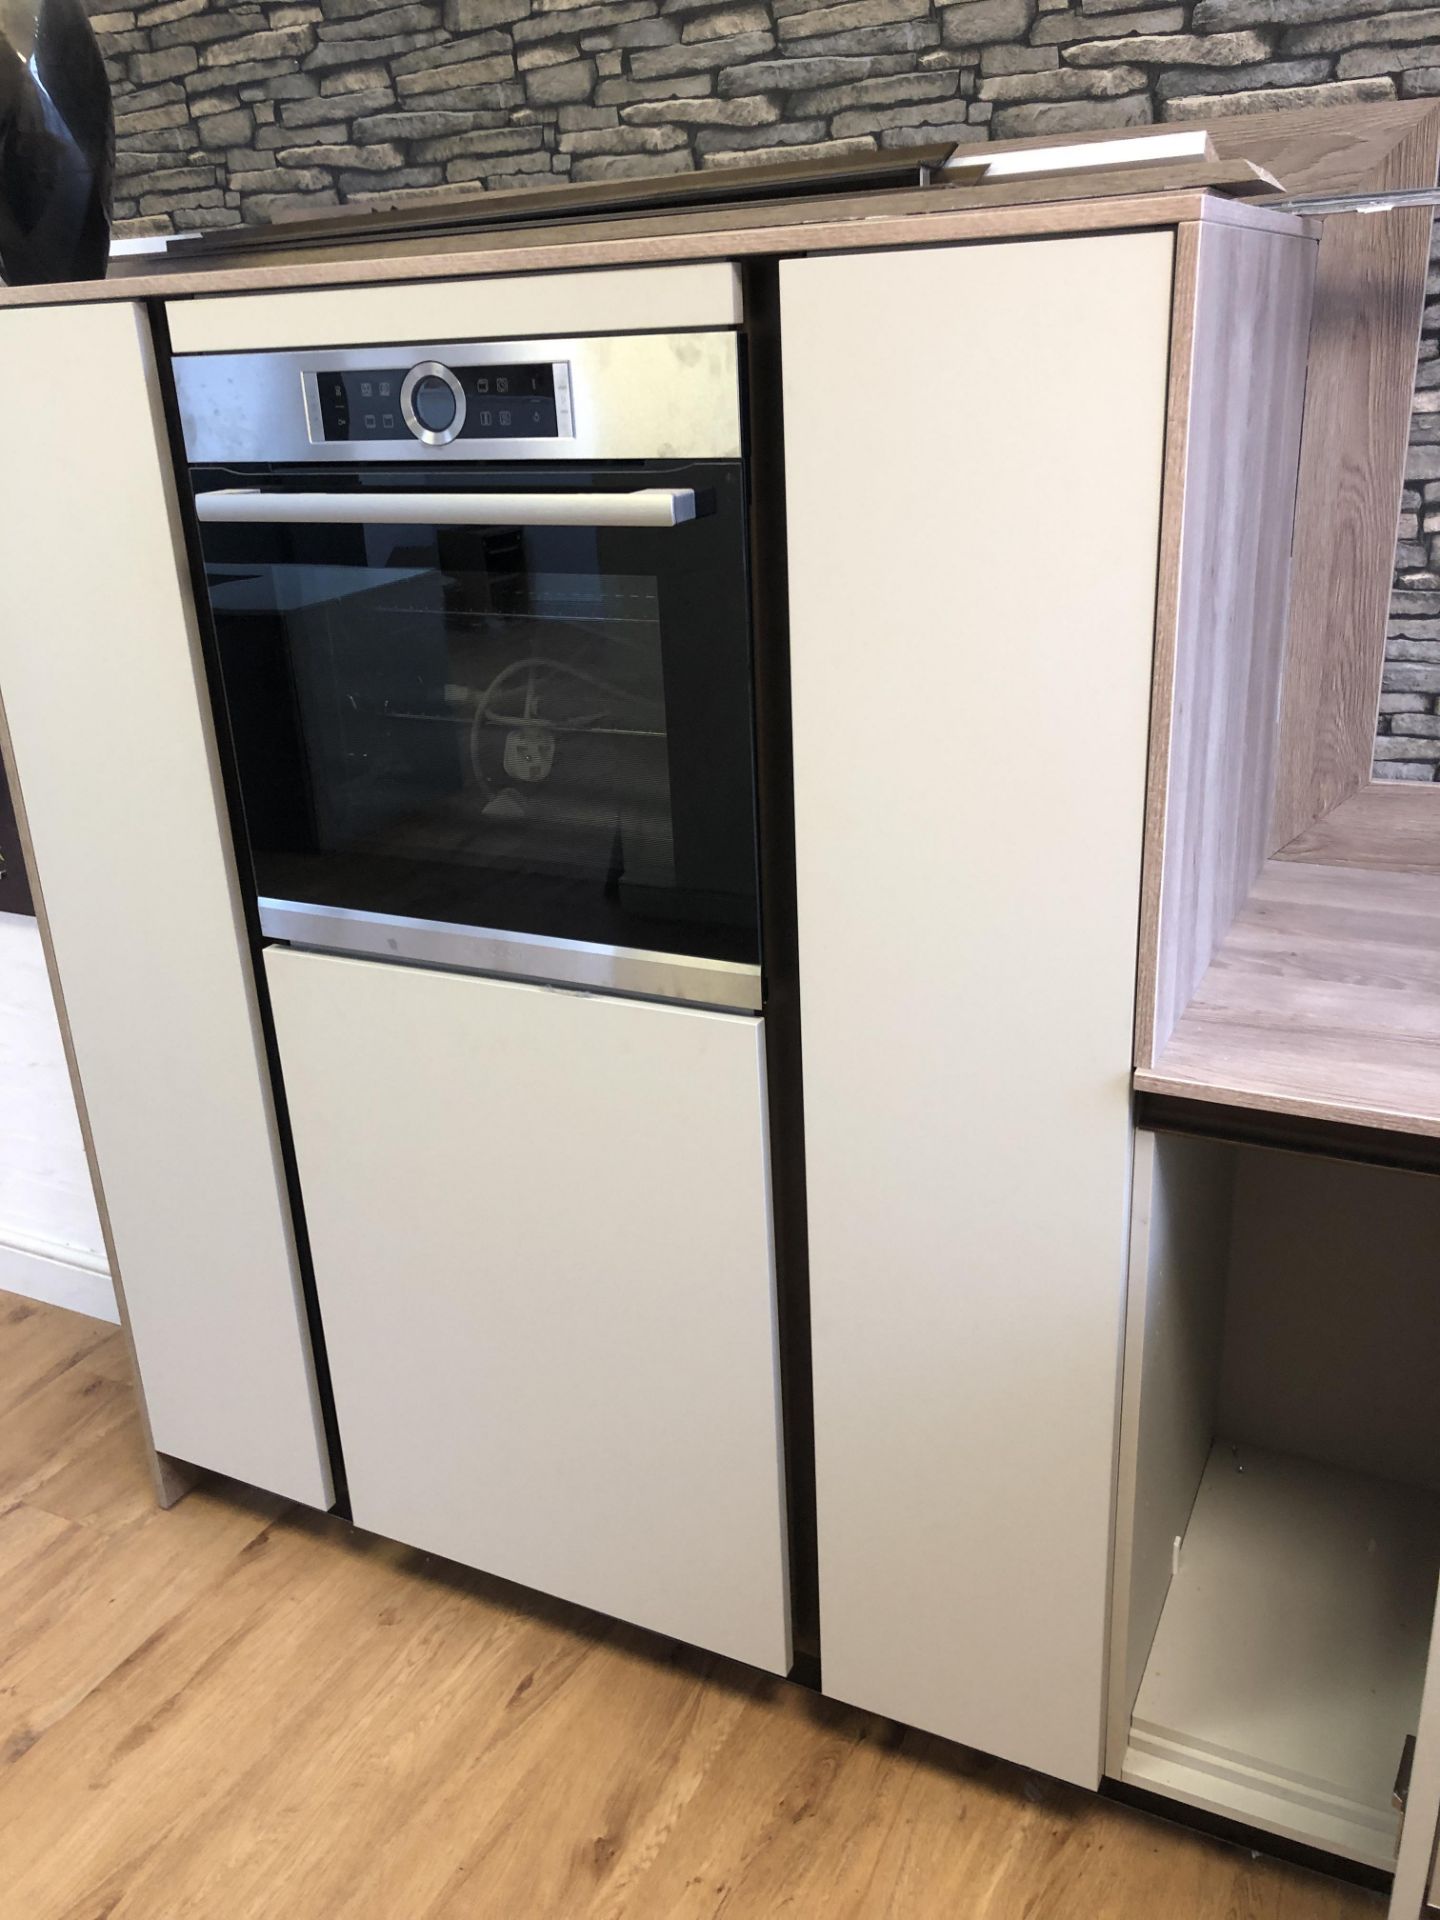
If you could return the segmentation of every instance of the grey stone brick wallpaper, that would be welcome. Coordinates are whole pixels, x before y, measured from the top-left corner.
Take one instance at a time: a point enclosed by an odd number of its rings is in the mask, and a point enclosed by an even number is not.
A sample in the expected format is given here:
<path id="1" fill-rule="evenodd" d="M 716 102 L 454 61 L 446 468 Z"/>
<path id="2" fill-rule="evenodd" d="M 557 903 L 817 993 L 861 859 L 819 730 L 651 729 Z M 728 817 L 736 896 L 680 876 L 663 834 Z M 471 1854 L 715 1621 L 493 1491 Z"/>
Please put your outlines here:
<path id="1" fill-rule="evenodd" d="M 463 184 L 494 188 L 730 165 L 937 141 L 1056 133 L 1306 105 L 1440 95 L 1440 6 L 1410 9 L 1375 0 L 858 0 L 260 0 L 160 0 L 124 10 L 99 0 L 91 8 L 116 91 L 121 231 L 216 227 L 383 194 L 389 197 Z M 1418 372 L 1408 482 L 1399 533 L 1376 770 L 1382 777 L 1429 781 L 1440 775 L 1440 256 L 1436 256 Z"/>

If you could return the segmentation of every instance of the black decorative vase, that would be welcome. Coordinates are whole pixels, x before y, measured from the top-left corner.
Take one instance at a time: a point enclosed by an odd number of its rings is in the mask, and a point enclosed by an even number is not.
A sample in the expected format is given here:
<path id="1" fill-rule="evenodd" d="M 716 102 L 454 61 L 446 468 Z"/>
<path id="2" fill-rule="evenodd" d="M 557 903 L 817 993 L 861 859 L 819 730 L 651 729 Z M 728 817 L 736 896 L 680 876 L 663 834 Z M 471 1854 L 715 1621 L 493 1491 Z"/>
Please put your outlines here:
<path id="1" fill-rule="evenodd" d="M 83 0 L 0 0 L 0 278 L 12 285 L 102 277 L 108 261 L 114 162 L 114 121 L 109 82 Z"/>

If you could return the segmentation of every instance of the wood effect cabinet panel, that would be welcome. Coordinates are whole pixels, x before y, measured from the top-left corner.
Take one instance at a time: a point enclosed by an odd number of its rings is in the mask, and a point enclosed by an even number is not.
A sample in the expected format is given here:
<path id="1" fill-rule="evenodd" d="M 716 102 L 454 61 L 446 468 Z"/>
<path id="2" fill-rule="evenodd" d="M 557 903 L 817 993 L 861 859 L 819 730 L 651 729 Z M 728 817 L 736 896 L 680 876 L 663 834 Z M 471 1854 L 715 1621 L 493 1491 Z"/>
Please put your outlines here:
<path id="1" fill-rule="evenodd" d="M 1246 899 L 1270 849 L 1296 497 L 1317 247 L 1312 238 L 1201 224 L 1179 229 L 1158 602 L 1146 867 L 1142 896 L 1137 1060 L 1147 1067 L 1165 1046 Z"/>
<path id="2" fill-rule="evenodd" d="M 786 262 L 781 266 L 795 741 L 800 954 L 816 1413 L 822 1671 L 826 1692 L 1054 1774 L 1095 1785 L 1100 1765 L 1112 1477 L 1131 1151 L 1129 1085 L 1174 236 L 1151 233 Z"/>
<path id="3" fill-rule="evenodd" d="M 266 957 L 354 1516 L 361 1526 L 776 1672 L 790 1666 L 762 1029 L 753 1019 L 273 948 Z"/>
<path id="4" fill-rule="evenodd" d="M 45 917 L 155 1445 L 161 1452 L 321 1507 L 332 1493 L 252 966 L 216 757 L 147 321 L 140 307 L 116 303 L 0 314 L 0 362 L 7 371 L 7 445 L 24 451 L 0 461 L 0 691 Z M 72 382 L 42 380 L 35 370 L 59 364 L 79 371 Z"/>

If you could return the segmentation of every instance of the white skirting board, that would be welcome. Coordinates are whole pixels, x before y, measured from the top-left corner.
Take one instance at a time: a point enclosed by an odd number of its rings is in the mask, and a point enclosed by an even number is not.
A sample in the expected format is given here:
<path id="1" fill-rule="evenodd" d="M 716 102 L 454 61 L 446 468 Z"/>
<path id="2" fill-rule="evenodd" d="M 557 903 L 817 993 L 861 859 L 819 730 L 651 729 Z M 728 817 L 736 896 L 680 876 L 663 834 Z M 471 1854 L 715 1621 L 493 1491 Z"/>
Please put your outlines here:
<path id="1" fill-rule="evenodd" d="M 1390 1797 L 1406 1736 L 1416 1730 L 1440 1557 L 1440 1495 L 1219 1439 L 1210 1456 L 1140 1688 L 1122 1771 L 1124 1781 L 1376 1867 L 1393 1868 L 1399 1825 Z"/>
<path id="2" fill-rule="evenodd" d="M 79 1250 L 36 1242 L 22 1244 L 0 1237 L 0 1290 L 116 1324 L 120 1323 L 113 1285 L 105 1262 Z"/>

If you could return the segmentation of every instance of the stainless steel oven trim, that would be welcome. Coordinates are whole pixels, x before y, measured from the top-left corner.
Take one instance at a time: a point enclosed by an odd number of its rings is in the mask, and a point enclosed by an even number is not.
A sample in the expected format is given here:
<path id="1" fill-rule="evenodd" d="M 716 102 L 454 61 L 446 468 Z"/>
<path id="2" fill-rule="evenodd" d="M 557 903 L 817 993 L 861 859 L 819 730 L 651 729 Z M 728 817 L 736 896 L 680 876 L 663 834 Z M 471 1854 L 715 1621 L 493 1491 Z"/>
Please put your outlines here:
<path id="1" fill-rule="evenodd" d="M 259 901 L 261 932 L 272 939 L 310 950 L 426 965 L 521 981 L 745 1013 L 758 1013 L 762 1006 L 762 973 L 758 966 L 570 940 L 262 897 Z"/>
<path id="2" fill-rule="evenodd" d="M 332 524 L 440 527 L 561 527 L 663 529 L 688 523 L 697 517 L 694 489 L 644 488 L 624 492 L 536 493 L 385 492 L 367 489 L 302 492 L 285 489 L 223 488 L 196 493 L 196 518 L 204 524 Z"/>
<path id="3" fill-rule="evenodd" d="M 187 457 L 191 464 L 397 464 L 415 462 L 496 462 L 738 459 L 741 455 L 740 391 L 737 335 L 731 330 L 641 334 L 315 350 L 176 355 L 173 364 Z M 451 440 L 441 446 L 408 440 L 352 442 L 324 441 L 315 386 L 316 374 L 392 365 L 402 375 L 422 361 L 466 365 L 549 363 L 556 371 L 557 436 L 541 438 Z"/>

